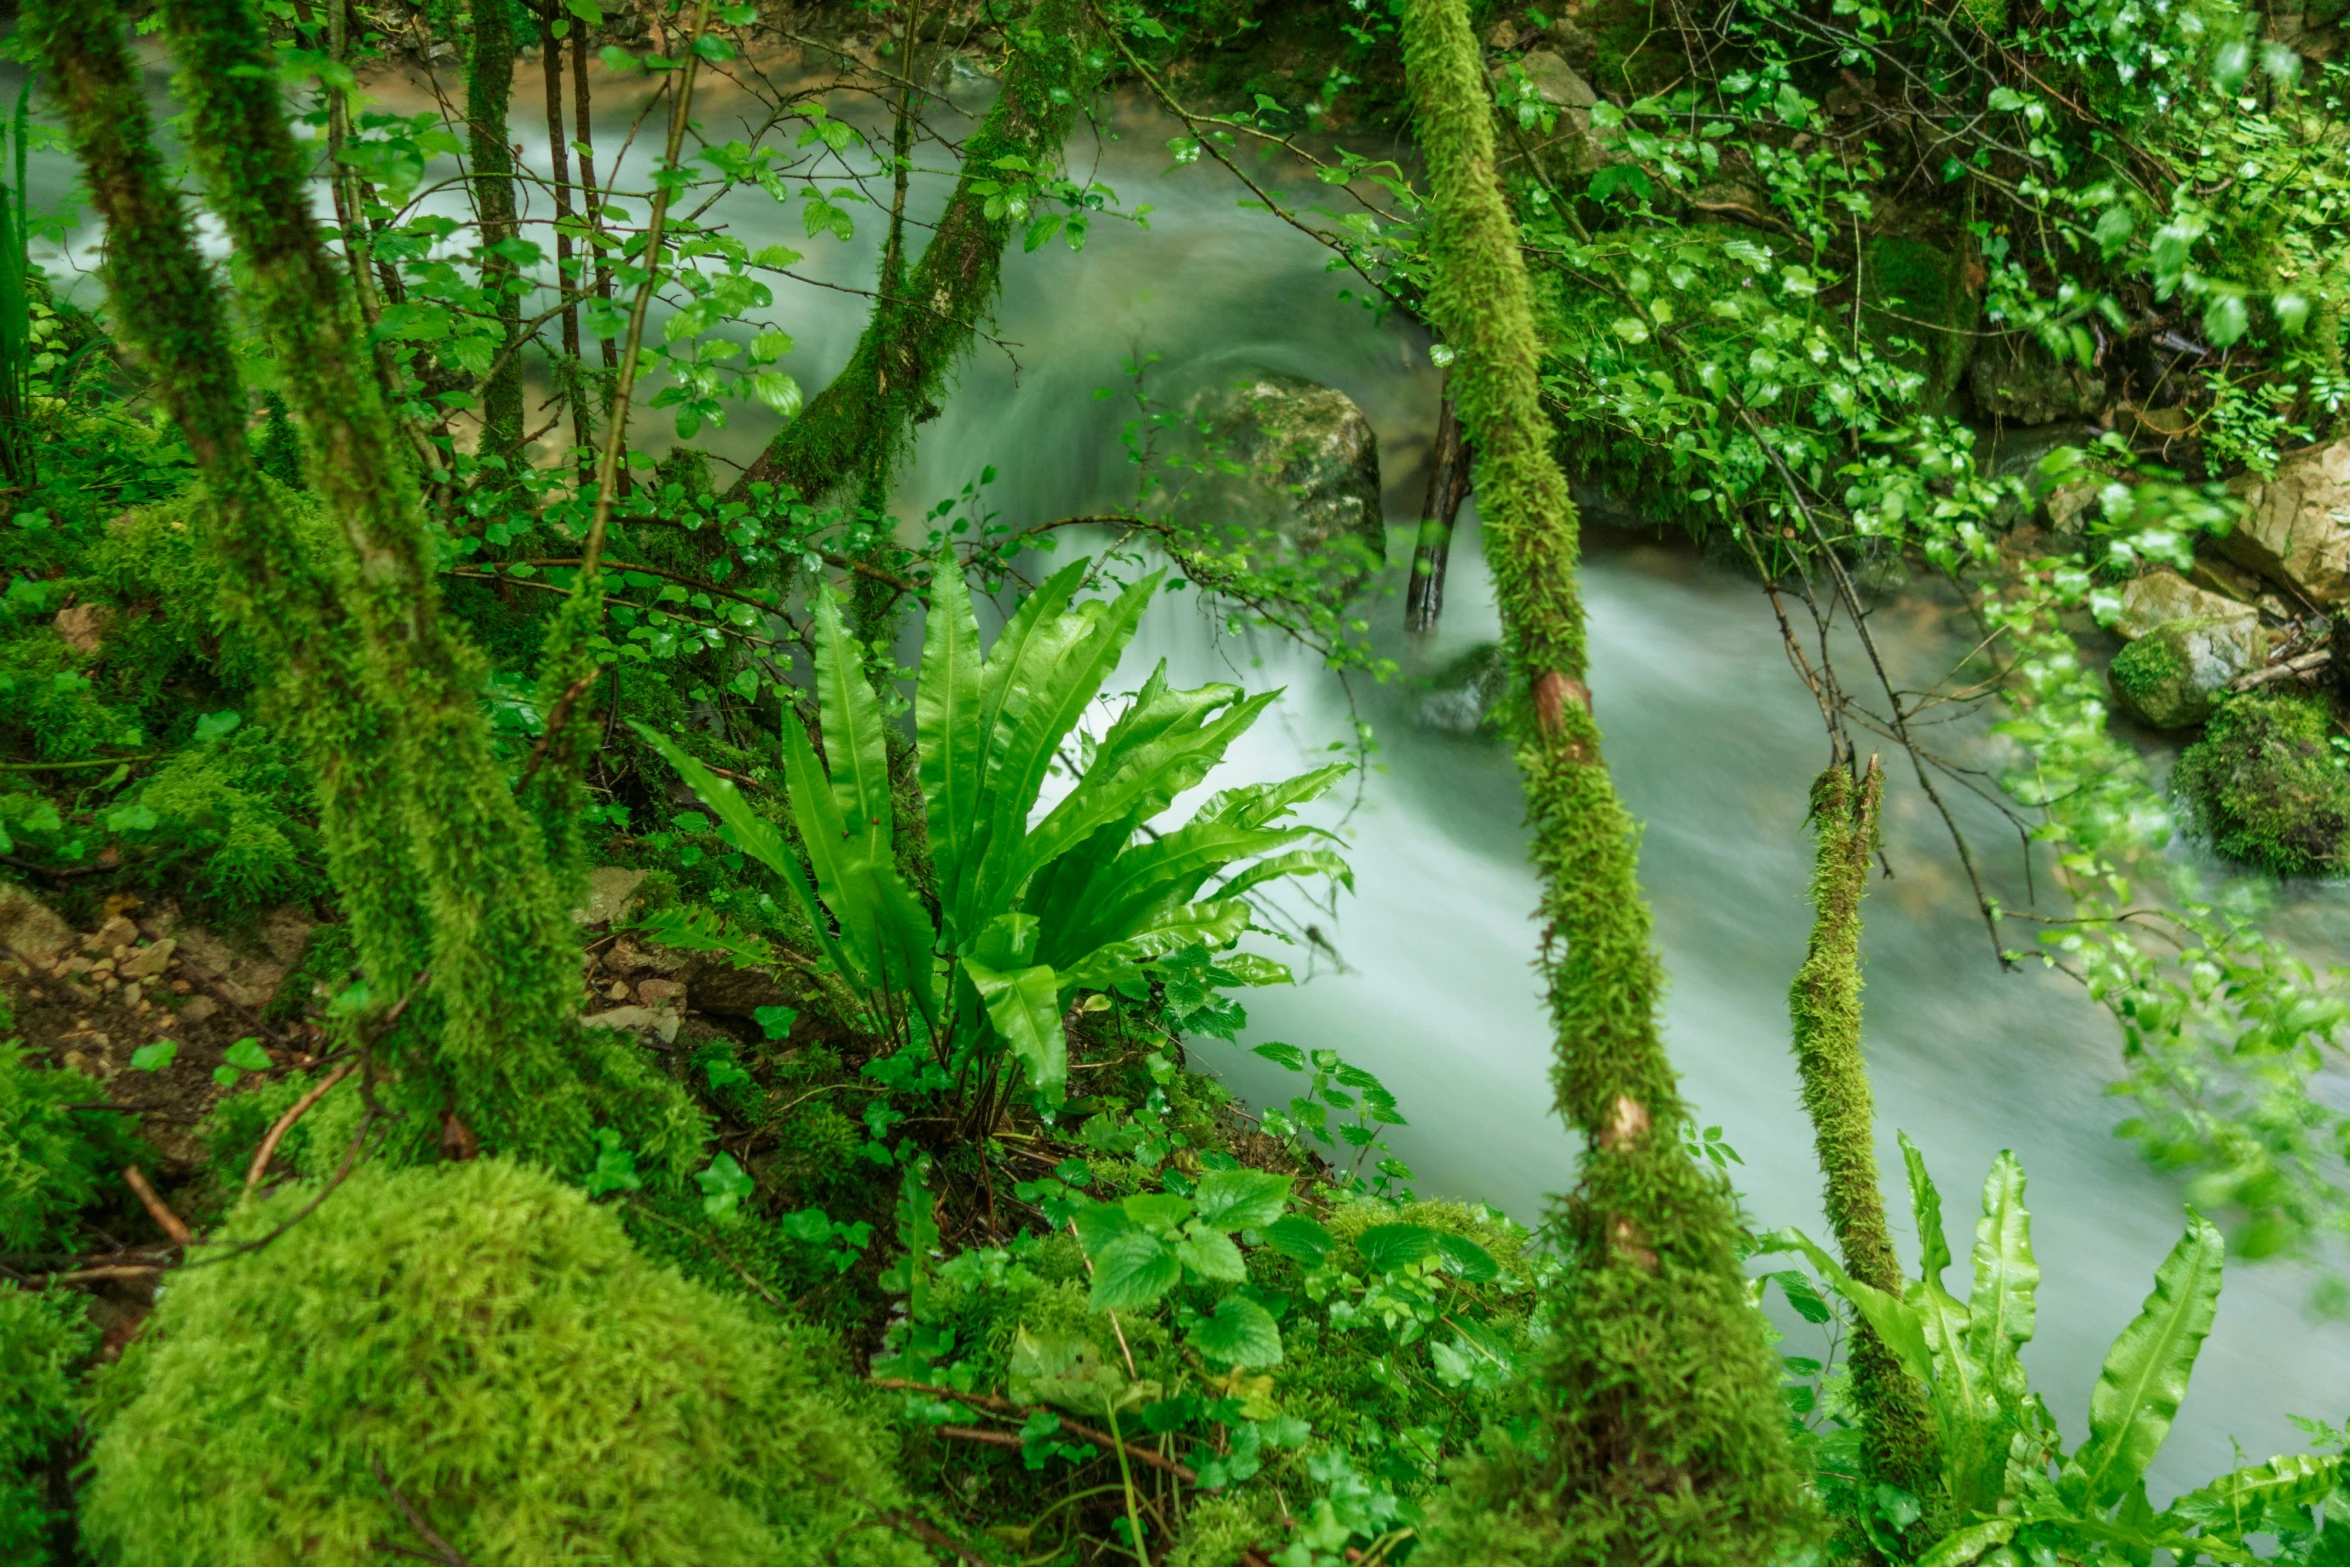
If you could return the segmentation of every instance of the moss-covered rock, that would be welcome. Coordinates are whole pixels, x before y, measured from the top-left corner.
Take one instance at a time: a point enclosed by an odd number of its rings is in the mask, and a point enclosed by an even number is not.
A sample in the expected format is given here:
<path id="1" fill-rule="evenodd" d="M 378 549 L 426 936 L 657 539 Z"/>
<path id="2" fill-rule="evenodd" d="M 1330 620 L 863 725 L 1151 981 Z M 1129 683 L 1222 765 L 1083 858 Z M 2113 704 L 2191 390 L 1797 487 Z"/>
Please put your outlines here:
<path id="1" fill-rule="evenodd" d="M 2350 835 L 2350 769 L 2334 743 L 2330 715 L 2322 702 L 2292 692 L 2258 692 L 2234 699 L 2217 709 L 2202 739 L 2183 755 L 2173 779 L 2199 830 L 2220 853 L 2285 877 L 2341 869 Z"/>
<path id="2" fill-rule="evenodd" d="M 2110 684 L 2122 708 L 2151 727 L 2168 730 L 2188 728 L 2205 721 L 2231 681 L 2259 662 L 2258 627 L 2246 619 L 2195 619 L 2165 621 L 2126 646 L 2116 657 L 2109 671 Z"/>
<path id="3" fill-rule="evenodd" d="M 1343 392 L 1289 375 L 1263 373 L 1203 391 L 1188 405 L 1189 425 L 1203 434 L 1194 474 L 1184 486 L 1176 522 L 1225 543 L 1322 571 L 1335 581 L 1350 583 L 1384 562 L 1386 537 L 1376 436 L 1366 416 Z"/>
<path id="4" fill-rule="evenodd" d="M 497 1160 L 398 1171 L 365 1170 L 268 1246 L 188 1270 L 166 1289 L 148 1331 L 101 1386 L 101 1434 L 83 1507 L 84 1534 L 101 1561 L 144 1567 L 264 1567 L 381 1562 L 390 1548 L 442 1557 L 426 1528 L 474 1567 L 599 1560 L 639 1567 L 921 1562 L 923 1554 L 874 1518 L 898 1497 L 885 1438 L 821 1381 L 810 1346 L 636 1253 L 615 1216 L 543 1174 Z M 317 1191 L 300 1186 L 235 1218 L 221 1239 L 252 1243 L 293 1218 Z"/>

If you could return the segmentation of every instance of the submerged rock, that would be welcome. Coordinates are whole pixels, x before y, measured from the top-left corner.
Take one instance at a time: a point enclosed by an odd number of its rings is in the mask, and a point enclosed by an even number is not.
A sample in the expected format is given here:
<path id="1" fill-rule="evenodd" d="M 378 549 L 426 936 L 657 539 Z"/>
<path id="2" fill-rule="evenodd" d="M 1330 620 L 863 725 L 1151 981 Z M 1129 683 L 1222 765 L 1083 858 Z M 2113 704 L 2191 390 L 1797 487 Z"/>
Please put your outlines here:
<path id="1" fill-rule="evenodd" d="M 1414 717 L 1420 727 L 1465 736 L 1498 729 L 1498 705 L 1507 688 L 1507 665 L 1498 643 L 1484 643 L 1460 655 L 1433 678 L 1432 688 L 1420 698 Z"/>
<path id="2" fill-rule="evenodd" d="M 2350 598 L 2350 441 L 2338 441 L 2284 457 L 2269 480 L 2246 474 L 2231 486 L 2247 505 L 2244 517 L 2231 532 L 2216 541 L 2218 551 L 2237 564 L 2295 592 L 2318 607 L 2333 607 Z"/>
<path id="3" fill-rule="evenodd" d="M 2040 425 L 2062 420 L 2084 418 L 2097 412 L 2105 401 L 2108 386 L 2102 374 L 2073 362 L 2060 364 L 2048 350 L 2027 338 L 1986 343 L 1974 356 L 1968 371 L 1968 385 L 1981 416 L 2009 423 Z"/>
<path id="4" fill-rule="evenodd" d="M 1190 425 L 1199 442 L 1196 464 L 1173 515 L 1178 524 L 1215 540 L 1261 550 L 1268 544 L 1287 563 L 1322 571 L 1333 583 L 1349 586 L 1385 563 L 1386 535 L 1376 437 L 1369 420 L 1343 392 L 1301 378 L 1268 372 L 1200 392 L 1187 407 Z"/>

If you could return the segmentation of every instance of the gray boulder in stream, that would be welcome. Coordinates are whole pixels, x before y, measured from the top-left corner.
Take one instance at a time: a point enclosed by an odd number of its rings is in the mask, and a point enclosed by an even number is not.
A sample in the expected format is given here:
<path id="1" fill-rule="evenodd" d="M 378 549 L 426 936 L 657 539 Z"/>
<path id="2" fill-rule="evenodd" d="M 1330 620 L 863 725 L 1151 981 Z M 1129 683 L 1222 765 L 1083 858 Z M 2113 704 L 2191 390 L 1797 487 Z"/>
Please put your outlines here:
<path id="1" fill-rule="evenodd" d="M 1487 642 L 1465 651 L 1432 678 L 1429 689 L 1420 699 L 1414 715 L 1419 727 L 1464 736 L 1498 729 L 1497 704 L 1507 689 L 1507 668 L 1500 644 Z"/>
<path id="2" fill-rule="evenodd" d="M 1195 444 L 1173 521 L 1217 544 L 1269 551 L 1283 563 L 1320 571 L 1332 584 L 1349 587 L 1384 564 L 1386 537 L 1376 436 L 1366 415 L 1343 392 L 1302 378 L 1267 372 L 1201 391 L 1187 406 L 1188 426 Z"/>

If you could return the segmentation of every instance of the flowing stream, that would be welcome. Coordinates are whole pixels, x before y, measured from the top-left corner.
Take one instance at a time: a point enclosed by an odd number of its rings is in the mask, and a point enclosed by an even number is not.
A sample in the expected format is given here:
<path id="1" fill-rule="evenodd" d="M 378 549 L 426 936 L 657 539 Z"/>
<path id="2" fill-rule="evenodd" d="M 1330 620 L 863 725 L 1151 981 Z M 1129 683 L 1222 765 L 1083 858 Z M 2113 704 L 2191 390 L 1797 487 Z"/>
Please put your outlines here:
<path id="1" fill-rule="evenodd" d="M 1404 646 L 1396 596 L 1371 601 L 1379 641 L 1407 667 L 1398 684 L 1346 690 L 1301 649 L 1219 635 L 1186 595 L 1165 595 L 1151 612 L 1116 690 L 1164 658 L 1180 684 L 1231 678 L 1289 693 L 1234 753 L 1217 784 L 1286 775 L 1323 761 L 1361 716 L 1377 734 L 1377 768 L 1320 814 L 1344 833 L 1357 887 L 1319 927 L 1340 958 L 1282 950 L 1305 982 L 1247 995 L 1248 1039 L 1333 1049 L 1385 1080 L 1411 1121 L 1391 1139 L 1424 1194 L 1486 1199 L 1529 1223 L 1574 1179 L 1573 1145 L 1550 1110 L 1551 1039 L 1535 972 L 1534 897 L 1515 771 L 1504 747 L 1417 728 L 1413 679 L 1498 629 L 1471 505 L 1456 544 L 1444 628 L 1430 649 Z M 902 475 L 896 509 L 910 520 L 995 467 L 986 503 L 1013 527 L 1118 505 L 1133 493 L 1118 428 L 1132 406 L 1093 394 L 1129 386 L 1127 363 L 1154 354 L 1146 385 L 1167 402 L 1251 368 L 1286 371 L 1342 388 L 1369 414 L 1382 441 L 1395 578 L 1408 555 L 1438 390 L 1423 331 L 1345 300 L 1320 248 L 1259 210 L 1212 164 L 1169 170 L 1163 143 L 1181 128 L 1128 106 L 1099 145 L 1071 149 L 1150 223 L 1097 222 L 1082 255 L 1055 243 L 1008 257 L 997 321 Z M 1786 992 L 1808 933 L 1806 791 L 1826 752 L 1815 707 L 1787 664 L 1764 596 L 1662 541 L 1592 540 L 1583 580 L 1591 618 L 1591 682 L 1615 780 L 1645 832 L 1640 866 L 1668 971 L 1667 1036 L 1690 1099 L 1744 1160 L 1733 1172 L 1755 1223 L 1826 1232 L 1788 1038 Z M 2180 1230 L 2183 1191 L 2111 1134 L 2126 1109 L 2103 1091 L 2119 1069 L 2117 1028 L 2070 980 L 2037 967 L 2001 974 L 1944 830 L 1900 757 L 1891 755 L 1886 849 L 1895 877 L 1875 883 L 1866 908 L 1866 1027 L 1886 1175 L 1905 1261 L 1915 1264 L 1894 1129 L 1917 1140 L 1937 1177 L 1962 1289 L 1978 1185 L 1995 1151 L 2011 1147 L 2026 1166 L 2042 1280 L 2038 1335 L 2024 1357 L 2071 1442 L 2080 1440 L 2097 1367 Z M 2350 1413 L 2350 1327 L 2308 1315 L 2309 1273 L 2267 1262 L 2234 1267 L 2183 1413 L 2153 1476 L 2158 1498 L 2231 1466 L 2233 1438 L 2252 1461 L 2303 1445 L 2284 1416 Z M 797 213 L 751 191 L 717 209 L 740 238 L 808 250 L 802 272 L 828 283 L 870 286 L 881 218 L 861 208 L 856 241 L 808 240 Z M 816 286 L 783 285 L 775 313 L 800 344 L 786 366 L 813 392 L 846 360 L 866 302 Z M 1966 637 L 1933 600 L 1896 598 L 1873 623 L 1898 677 L 1928 684 L 1964 650 Z M 1287 1097 L 1295 1080 L 1241 1048 L 1206 1040 L 1193 1058 L 1259 1104 Z M 2022 894 L 2015 840 L 1986 806 L 1956 797 L 1954 806 L 2011 901 Z M 753 412 L 703 440 L 724 458 L 746 461 L 774 426 Z M 540 88 L 529 70 L 517 81 L 516 135 L 543 169 L 546 137 L 528 130 Z M 2320 936 L 2343 900 L 2321 888 L 2287 914 Z M 1937 737 L 1978 761 L 1991 754 L 1980 715 Z M 611 92 L 598 144 L 614 146 L 628 124 Z M 712 94 L 704 115 L 715 138 L 739 108 Z M 53 157 L 35 177 L 35 205 L 64 183 Z M 944 181 L 924 177 L 913 210 L 935 212 Z M 1813 1333 L 1787 1317 L 1793 1352 L 1811 1352 Z M 88 231 L 66 248 L 87 264 Z"/>

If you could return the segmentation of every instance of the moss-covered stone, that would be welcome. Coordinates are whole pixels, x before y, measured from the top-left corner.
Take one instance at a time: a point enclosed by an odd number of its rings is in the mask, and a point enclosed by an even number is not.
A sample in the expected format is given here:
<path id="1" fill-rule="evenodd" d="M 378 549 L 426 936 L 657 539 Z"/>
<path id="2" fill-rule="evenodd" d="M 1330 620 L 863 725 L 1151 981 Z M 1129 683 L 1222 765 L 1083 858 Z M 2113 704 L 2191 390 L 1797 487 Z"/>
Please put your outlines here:
<path id="1" fill-rule="evenodd" d="M 2152 727 L 2165 730 L 2188 728 L 2205 721 L 2231 681 L 2258 662 L 2257 629 L 2248 619 L 2178 619 L 2157 625 L 2118 653 L 2109 671 L 2109 682 L 2121 708 Z"/>
<path id="2" fill-rule="evenodd" d="M 2203 738 L 2183 755 L 2173 779 L 2199 830 L 2221 854 L 2283 876 L 2331 872 L 2341 868 L 2350 834 L 2350 768 L 2333 742 L 2334 728 L 2325 704 L 2295 692 L 2261 692 L 2238 697 L 2217 709 Z"/>
<path id="3" fill-rule="evenodd" d="M 1335 582 L 1350 583 L 1384 563 L 1386 538 L 1376 435 L 1363 411 L 1342 392 L 1301 378 L 1267 372 L 1204 390 L 1187 406 L 1187 427 L 1201 433 L 1195 471 L 1186 478 L 1175 521 L 1217 543 L 1316 569 Z"/>
<path id="4" fill-rule="evenodd" d="M 84 1534 L 101 1561 L 151 1567 L 256 1567 L 380 1563 L 388 1543 L 420 1555 L 439 1540 L 476 1567 L 598 1560 L 648 1567 L 811 1563 L 910 1564 L 927 1558 L 876 1518 L 899 1500 L 886 1438 L 822 1382 L 809 1346 L 635 1252 L 615 1215 L 535 1170 L 489 1160 L 399 1172 L 367 1169 L 270 1245 L 177 1275 L 140 1341 L 102 1384 L 94 1476 L 83 1500 Z M 256 1242 L 319 1195 L 300 1186 L 232 1220 L 221 1241 Z"/>

